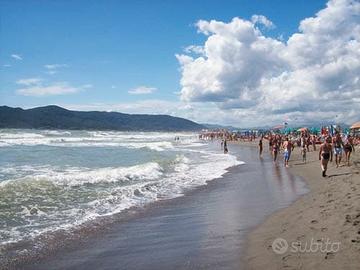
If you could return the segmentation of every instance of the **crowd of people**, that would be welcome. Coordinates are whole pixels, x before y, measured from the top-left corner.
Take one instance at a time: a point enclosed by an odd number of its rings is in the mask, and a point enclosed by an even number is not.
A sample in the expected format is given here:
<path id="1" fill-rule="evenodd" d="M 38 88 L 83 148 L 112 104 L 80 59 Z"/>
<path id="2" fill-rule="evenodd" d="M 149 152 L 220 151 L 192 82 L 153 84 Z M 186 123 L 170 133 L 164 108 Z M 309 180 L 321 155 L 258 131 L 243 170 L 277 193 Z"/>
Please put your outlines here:
<path id="1" fill-rule="evenodd" d="M 306 163 L 306 156 L 309 151 L 317 151 L 317 144 L 320 144 L 319 149 L 319 160 L 321 161 L 322 177 L 326 176 L 328 161 L 332 162 L 334 156 L 335 158 L 336 167 L 340 166 L 341 161 L 344 155 L 346 165 L 350 167 L 350 160 L 351 154 L 355 149 L 355 142 L 354 137 L 348 134 L 341 136 L 340 132 L 335 132 L 334 137 L 328 134 L 319 136 L 310 134 L 306 132 L 302 132 L 300 136 L 294 137 L 290 137 L 287 135 L 274 135 L 262 136 L 259 140 L 259 154 L 262 155 L 263 149 L 263 139 L 266 138 L 269 143 L 269 150 L 273 157 L 274 163 L 277 160 L 279 152 L 283 152 L 284 160 L 284 166 L 288 167 L 291 154 L 295 147 L 299 147 L 303 162 Z M 359 143 L 357 136 L 356 138 L 356 144 Z"/>
<path id="2" fill-rule="evenodd" d="M 341 133 L 340 130 L 329 131 L 329 129 L 322 128 L 320 134 L 311 134 L 306 128 L 300 132 L 288 134 L 276 134 L 272 132 L 262 133 L 255 133 L 242 134 L 232 133 L 223 130 L 204 133 L 200 135 L 200 139 L 209 140 L 213 140 L 217 139 L 221 140 L 221 149 L 226 153 L 228 153 L 227 141 L 254 141 L 258 140 L 259 155 L 262 156 L 264 148 L 264 140 L 267 140 L 270 154 L 271 153 L 274 163 L 279 158 L 279 154 L 283 154 L 284 167 L 288 167 L 290 158 L 292 153 L 296 147 L 300 149 L 303 163 L 306 163 L 307 159 L 307 153 L 311 151 L 318 151 L 321 164 L 322 177 L 326 177 L 328 162 L 332 162 L 335 158 L 336 167 L 339 167 L 343 159 L 345 161 L 345 165 L 350 166 L 351 153 L 355 150 L 355 145 L 360 145 L 360 135 L 352 136 L 348 134 Z"/>

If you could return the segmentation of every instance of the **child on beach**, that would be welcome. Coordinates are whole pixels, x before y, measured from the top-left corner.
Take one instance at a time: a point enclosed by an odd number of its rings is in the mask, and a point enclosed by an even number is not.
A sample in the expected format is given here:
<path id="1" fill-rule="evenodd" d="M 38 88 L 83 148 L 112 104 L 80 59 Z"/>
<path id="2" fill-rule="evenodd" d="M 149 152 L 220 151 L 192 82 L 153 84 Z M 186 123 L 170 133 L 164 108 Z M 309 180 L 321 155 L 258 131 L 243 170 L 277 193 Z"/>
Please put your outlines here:
<path id="1" fill-rule="evenodd" d="M 306 163 L 306 155 L 307 151 L 305 146 L 303 146 L 301 150 L 301 154 L 303 159 L 303 162 Z"/>

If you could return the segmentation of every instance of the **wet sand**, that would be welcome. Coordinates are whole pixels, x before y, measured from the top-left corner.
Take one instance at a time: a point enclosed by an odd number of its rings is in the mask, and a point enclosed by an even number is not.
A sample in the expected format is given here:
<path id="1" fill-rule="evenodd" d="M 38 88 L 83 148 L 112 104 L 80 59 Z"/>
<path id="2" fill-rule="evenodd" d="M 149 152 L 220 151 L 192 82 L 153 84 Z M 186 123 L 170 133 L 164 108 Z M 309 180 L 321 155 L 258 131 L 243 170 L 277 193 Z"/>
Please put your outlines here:
<path id="1" fill-rule="evenodd" d="M 308 152 L 307 164 L 303 164 L 297 148 L 290 164 L 290 171 L 304 178 L 309 188 L 310 192 L 287 208 L 279 211 L 272 215 L 263 223 L 250 233 L 249 238 L 246 259 L 248 269 L 330 269 L 338 270 L 343 269 L 355 270 L 360 269 L 360 157 L 360 148 L 358 147 L 356 153 L 352 158 L 352 167 L 342 166 L 336 169 L 335 162 L 329 163 L 328 178 L 322 178 L 318 156 L 318 152 Z M 285 240 L 288 246 L 282 245 L 281 254 L 274 252 L 273 248 L 277 246 L 273 241 L 279 237 Z M 317 249 L 313 243 L 313 250 L 309 249 L 312 242 L 319 244 Z"/>
<path id="2" fill-rule="evenodd" d="M 232 168 L 222 178 L 211 181 L 207 185 L 188 192 L 182 197 L 158 202 L 137 210 L 132 214 L 126 217 L 122 217 L 105 228 L 102 233 L 88 236 L 86 240 L 76 243 L 52 252 L 39 260 L 31 261 L 24 265 L 18 265 L 16 269 L 171 269 L 245 269 L 246 261 L 244 256 L 247 243 L 247 235 L 255 226 L 264 221 L 265 217 L 277 210 L 288 206 L 301 195 L 307 192 L 305 185 L 301 178 L 293 175 L 280 164 L 274 165 L 269 156 L 265 155 L 261 160 L 253 147 L 236 145 L 229 145 L 230 152 L 246 163 Z"/>

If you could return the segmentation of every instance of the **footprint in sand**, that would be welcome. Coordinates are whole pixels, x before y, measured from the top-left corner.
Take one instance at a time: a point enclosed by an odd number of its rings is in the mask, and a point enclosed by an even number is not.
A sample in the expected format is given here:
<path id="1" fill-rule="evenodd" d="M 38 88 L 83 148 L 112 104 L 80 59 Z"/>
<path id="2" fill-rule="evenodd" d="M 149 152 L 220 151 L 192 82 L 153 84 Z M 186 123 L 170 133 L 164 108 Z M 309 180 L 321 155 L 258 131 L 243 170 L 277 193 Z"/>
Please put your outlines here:
<path id="1" fill-rule="evenodd" d="M 360 239 L 352 239 L 351 242 L 354 243 L 360 243 Z"/>
<path id="2" fill-rule="evenodd" d="M 322 233 L 323 232 L 325 232 L 329 229 L 325 227 L 323 228 L 321 228 Z"/>
<path id="3" fill-rule="evenodd" d="M 332 259 L 334 256 L 334 254 L 330 252 L 327 252 L 325 258 L 326 259 Z"/>
<path id="4" fill-rule="evenodd" d="M 312 220 L 311 223 L 313 224 L 317 224 L 319 222 L 316 220 Z"/>

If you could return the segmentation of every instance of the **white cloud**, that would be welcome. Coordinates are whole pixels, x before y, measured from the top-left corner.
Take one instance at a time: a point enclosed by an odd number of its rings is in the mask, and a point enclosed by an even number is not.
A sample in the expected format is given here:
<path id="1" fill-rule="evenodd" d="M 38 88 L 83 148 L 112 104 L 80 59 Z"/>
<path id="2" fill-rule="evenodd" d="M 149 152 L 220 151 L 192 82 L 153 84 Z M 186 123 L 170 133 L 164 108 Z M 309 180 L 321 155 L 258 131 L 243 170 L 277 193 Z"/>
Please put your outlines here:
<path id="1" fill-rule="evenodd" d="M 193 53 L 201 55 L 205 54 L 204 53 L 204 48 L 201 46 L 192 45 L 188 46 L 183 50 L 187 53 Z"/>
<path id="2" fill-rule="evenodd" d="M 196 102 L 216 104 L 219 114 L 226 115 L 239 123 L 258 123 L 281 122 L 286 118 L 294 121 L 315 120 L 323 121 L 332 120 L 336 117 L 337 121 L 351 122 L 360 119 L 360 105 L 358 101 L 360 96 L 360 2 L 351 0 L 330 0 L 325 8 L 320 11 L 313 17 L 301 20 L 298 31 L 284 41 L 265 36 L 256 25 L 260 23 L 269 28 L 274 26 L 267 18 L 260 15 L 254 15 L 251 21 L 235 18 L 229 23 L 214 20 L 208 21 L 200 20 L 197 24 L 198 32 L 209 36 L 203 45 L 204 53 L 196 57 L 184 54 L 176 55 L 181 67 L 181 99 L 185 102 Z"/>
<path id="3" fill-rule="evenodd" d="M 264 16 L 262 15 L 254 15 L 251 17 L 251 21 L 255 24 L 259 24 L 263 25 L 267 28 L 272 29 L 270 28 L 275 28 L 275 25 L 269 20 Z"/>
<path id="4" fill-rule="evenodd" d="M 56 74 L 60 68 L 65 68 L 69 66 L 66 64 L 47 64 L 43 66 L 47 69 L 46 73 L 52 75 Z"/>
<path id="5" fill-rule="evenodd" d="M 94 87 L 90 84 L 87 84 L 77 87 L 72 86 L 67 82 L 44 83 L 42 79 L 36 78 L 29 78 L 27 79 L 22 79 L 17 81 L 17 84 L 23 85 L 24 87 L 16 90 L 17 94 L 25 96 L 33 96 L 37 97 L 55 95 L 63 95 L 72 94 Z"/>
<path id="6" fill-rule="evenodd" d="M 128 91 L 129 94 L 141 95 L 142 94 L 150 94 L 157 90 L 157 88 L 151 87 L 142 86 L 135 88 Z"/>
<path id="7" fill-rule="evenodd" d="M 17 54 L 11 54 L 11 57 L 15 59 L 15 60 L 19 60 L 20 61 L 24 59 L 19 55 Z"/>
<path id="8" fill-rule="evenodd" d="M 57 69 L 60 68 L 68 67 L 68 65 L 66 64 L 48 64 L 43 66 L 46 67 L 44 68 L 51 70 Z"/>
<path id="9" fill-rule="evenodd" d="M 21 79 L 15 82 L 17 83 L 17 84 L 26 86 L 37 85 L 41 82 L 44 81 L 40 78 L 27 78 L 25 79 Z"/>

